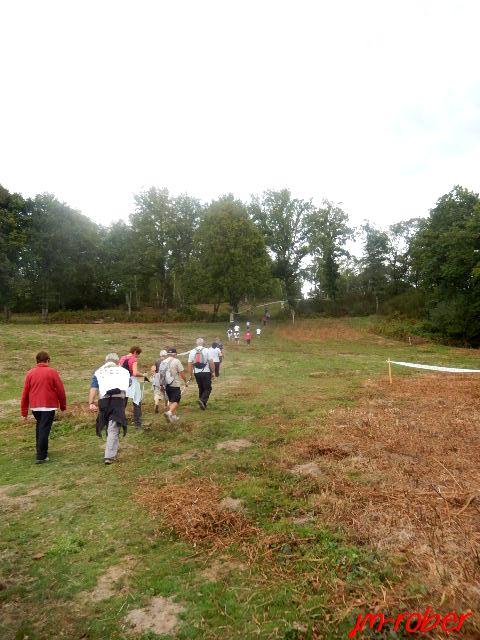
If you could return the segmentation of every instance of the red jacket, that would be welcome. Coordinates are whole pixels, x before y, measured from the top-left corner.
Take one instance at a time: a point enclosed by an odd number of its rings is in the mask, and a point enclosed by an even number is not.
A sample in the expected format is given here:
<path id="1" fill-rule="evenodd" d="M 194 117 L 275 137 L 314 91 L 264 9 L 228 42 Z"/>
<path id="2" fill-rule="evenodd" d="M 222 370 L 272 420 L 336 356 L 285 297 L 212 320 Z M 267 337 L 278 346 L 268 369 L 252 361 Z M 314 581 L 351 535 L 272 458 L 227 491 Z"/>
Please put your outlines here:
<path id="1" fill-rule="evenodd" d="M 21 413 L 23 417 L 27 416 L 29 407 L 35 408 L 44 407 L 59 407 L 63 412 L 66 408 L 66 398 L 64 386 L 57 371 L 49 367 L 47 363 L 39 363 L 37 366 L 28 371 L 25 380 L 21 400 Z"/>

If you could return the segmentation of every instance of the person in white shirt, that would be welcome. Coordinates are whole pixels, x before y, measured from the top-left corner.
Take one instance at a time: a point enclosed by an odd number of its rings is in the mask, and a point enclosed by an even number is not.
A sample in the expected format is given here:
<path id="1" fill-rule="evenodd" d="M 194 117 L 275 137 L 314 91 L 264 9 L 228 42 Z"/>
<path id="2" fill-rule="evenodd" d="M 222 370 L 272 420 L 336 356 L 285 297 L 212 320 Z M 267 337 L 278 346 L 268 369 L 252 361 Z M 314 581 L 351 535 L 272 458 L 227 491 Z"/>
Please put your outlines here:
<path id="1" fill-rule="evenodd" d="M 259 338 L 261 336 L 262 330 L 260 327 L 257 327 L 256 330 L 256 336 Z"/>
<path id="2" fill-rule="evenodd" d="M 209 350 L 209 357 L 213 360 L 214 364 L 215 372 L 215 377 L 218 378 L 220 374 L 220 365 L 222 361 L 223 357 L 223 353 L 222 346 L 219 342 L 217 337 L 212 344 Z"/>
<path id="3" fill-rule="evenodd" d="M 104 464 L 110 465 L 116 458 L 119 445 L 119 434 L 122 426 L 125 436 L 127 428 L 127 422 L 125 414 L 125 397 L 130 385 L 130 374 L 125 368 L 119 365 L 119 356 L 115 353 L 109 353 L 105 358 L 105 364 L 96 370 L 93 375 L 90 387 L 88 402 L 90 411 L 97 411 L 95 400 L 98 394 L 98 412 L 96 426 L 96 433 L 100 438 L 104 428 L 106 432 L 106 442 L 104 456 Z"/>
<path id="4" fill-rule="evenodd" d="M 198 404 L 201 409 L 205 411 L 212 389 L 212 380 L 215 370 L 214 362 L 209 353 L 209 349 L 205 348 L 203 338 L 196 339 L 196 347 L 190 351 L 188 358 L 188 370 L 190 377 L 190 381 L 192 378 L 192 374 L 194 374 L 198 386 L 199 394 Z"/>

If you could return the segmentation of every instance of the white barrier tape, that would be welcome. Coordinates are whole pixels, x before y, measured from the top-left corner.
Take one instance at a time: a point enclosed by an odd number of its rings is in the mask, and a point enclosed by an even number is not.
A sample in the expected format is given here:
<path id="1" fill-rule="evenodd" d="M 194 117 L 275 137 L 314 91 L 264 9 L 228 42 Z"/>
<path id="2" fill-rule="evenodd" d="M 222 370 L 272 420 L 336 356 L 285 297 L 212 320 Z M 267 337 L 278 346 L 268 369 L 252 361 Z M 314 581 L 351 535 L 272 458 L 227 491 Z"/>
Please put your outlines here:
<path id="1" fill-rule="evenodd" d="M 480 370 L 475 369 L 457 368 L 453 368 L 438 366 L 426 365 L 414 363 L 387 360 L 387 362 L 398 365 L 413 368 L 414 368 L 454 373 L 480 373 Z"/>

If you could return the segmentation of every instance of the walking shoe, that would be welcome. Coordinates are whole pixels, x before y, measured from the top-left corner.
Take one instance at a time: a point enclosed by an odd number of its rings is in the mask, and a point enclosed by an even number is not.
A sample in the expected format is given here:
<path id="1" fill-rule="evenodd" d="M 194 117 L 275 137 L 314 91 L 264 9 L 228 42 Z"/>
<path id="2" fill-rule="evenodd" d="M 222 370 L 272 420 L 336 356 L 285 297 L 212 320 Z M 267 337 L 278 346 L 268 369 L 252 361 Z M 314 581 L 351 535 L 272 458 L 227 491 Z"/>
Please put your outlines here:
<path id="1" fill-rule="evenodd" d="M 109 458 L 105 458 L 104 461 L 104 463 L 105 465 L 109 465 L 113 463 L 113 459 Z"/>
<path id="2" fill-rule="evenodd" d="M 173 422 L 177 422 L 179 421 L 179 417 L 176 415 L 172 414 L 171 417 L 170 421 Z"/>
<path id="3" fill-rule="evenodd" d="M 47 457 L 44 459 L 37 459 L 35 462 L 35 464 L 42 464 L 49 461 L 49 458 Z"/>
<path id="4" fill-rule="evenodd" d="M 198 399 L 198 403 L 201 410 L 205 410 L 206 408 L 206 406 L 204 402 L 200 399 Z"/>
<path id="5" fill-rule="evenodd" d="M 164 414 L 165 420 L 168 422 L 166 423 L 170 423 L 171 421 L 172 413 L 171 415 L 170 411 L 165 411 Z"/>

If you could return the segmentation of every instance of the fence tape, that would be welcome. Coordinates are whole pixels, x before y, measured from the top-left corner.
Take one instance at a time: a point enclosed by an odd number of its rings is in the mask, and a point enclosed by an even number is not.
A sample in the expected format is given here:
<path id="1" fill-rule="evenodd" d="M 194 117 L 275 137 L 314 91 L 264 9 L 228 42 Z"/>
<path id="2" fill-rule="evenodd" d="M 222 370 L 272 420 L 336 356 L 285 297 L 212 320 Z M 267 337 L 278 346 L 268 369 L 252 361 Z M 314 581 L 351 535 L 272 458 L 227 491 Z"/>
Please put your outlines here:
<path id="1" fill-rule="evenodd" d="M 438 366 L 427 365 L 414 363 L 387 360 L 387 362 L 398 365 L 413 368 L 423 369 L 437 371 L 453 373 L 480 373 L 480 369 L 453 368 Z"/>

